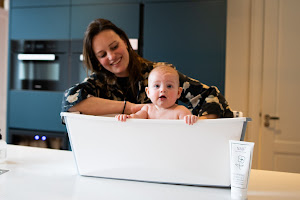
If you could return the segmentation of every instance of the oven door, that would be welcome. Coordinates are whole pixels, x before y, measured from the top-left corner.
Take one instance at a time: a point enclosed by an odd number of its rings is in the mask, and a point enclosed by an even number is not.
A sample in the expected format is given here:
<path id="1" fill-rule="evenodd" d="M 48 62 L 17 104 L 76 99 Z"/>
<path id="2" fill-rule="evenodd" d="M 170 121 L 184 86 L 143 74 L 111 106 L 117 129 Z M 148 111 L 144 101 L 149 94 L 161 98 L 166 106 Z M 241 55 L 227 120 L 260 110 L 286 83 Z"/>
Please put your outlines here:
<path id="1" fill-rule="evenodd" d="M 91 73 L 91 71 L 87 69 L 84 65 L 83 60 L 83 55 L 80 53 L 72 53 L 71 60 L 71 64 L 72 68 L 70 69 L 72 73 L 71 74 L 71 84 L 74 85 L 81 82 L 85 80 L 85 78 L 89 77 Z"/>
<path id="2" fill-rule="evenodd" d="M 59 91 L 64 91 L 68 86 L 68 55 L 63 53 L 53 54 L 39 54 L 17 53 L 13 53 L 12 58 L 12 69 L 11 85 L 12 89 L 44 90 Z"/>

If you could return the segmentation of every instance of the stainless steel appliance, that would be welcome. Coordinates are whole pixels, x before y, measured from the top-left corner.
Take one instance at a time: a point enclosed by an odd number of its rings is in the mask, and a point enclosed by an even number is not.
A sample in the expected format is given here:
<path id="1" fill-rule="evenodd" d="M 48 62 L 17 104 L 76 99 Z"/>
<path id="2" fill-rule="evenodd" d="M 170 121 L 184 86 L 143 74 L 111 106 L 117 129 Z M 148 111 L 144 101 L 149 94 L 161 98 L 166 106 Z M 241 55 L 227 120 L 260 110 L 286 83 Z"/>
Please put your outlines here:
<path id="1" fill-rule="evenodd" d="M 44 147 L 48 148 L 69 149 L 68 138 L 65 127 L 61 122 L 59 115 L 63 91 L 70 87 L 70 67 L 69 63 L 70 55 L 70 40 L 47 41 L 37 40 L 11 40 L 10 63 L 10 78 L 8 110 L 8 135 L 7 139 L 8 143 L 15 144 Z"/>
<path id="2" fill-rule="evenodd" d="M 11 89 L 19 89 L 40 90 L 63 91 L 69 86 L 68 70 L 69 48 L 69 41 L 52 41 L 30 40 L 12 40 L 11 45 Z"/>

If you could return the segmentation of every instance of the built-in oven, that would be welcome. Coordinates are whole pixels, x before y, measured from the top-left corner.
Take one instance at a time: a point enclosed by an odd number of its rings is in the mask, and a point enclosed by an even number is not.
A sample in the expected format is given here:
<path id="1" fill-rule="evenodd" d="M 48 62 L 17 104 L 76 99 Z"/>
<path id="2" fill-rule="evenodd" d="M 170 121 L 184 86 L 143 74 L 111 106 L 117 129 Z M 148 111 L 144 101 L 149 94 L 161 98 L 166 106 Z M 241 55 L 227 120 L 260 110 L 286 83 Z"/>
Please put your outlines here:
<path id="1" fill-rule="evenodd" d="M 62 41 L 52 41 L 30 40 L 12 40 L 11 45 L 11 89 L 47 90 L 54 91 L 64 91 L 69 85 L 68 71 L 69 49 L 70 44 L 68 40 Z"/>
<path id="2" fill-rule="evenodd" d="M 13 144 L 63 149 L 69 149 L 68 137 L 65 126 L 61 122 L 60 115 L 63 92 L 70 87 L 70 67 L 69 63 L 70 59 L 70 40 L 50 40 L 45 41 L 39 40 L 11 40 L 10 63 L 10 82 L 8 94 L 8 135 L 7 139 L 8 143 Z"/>

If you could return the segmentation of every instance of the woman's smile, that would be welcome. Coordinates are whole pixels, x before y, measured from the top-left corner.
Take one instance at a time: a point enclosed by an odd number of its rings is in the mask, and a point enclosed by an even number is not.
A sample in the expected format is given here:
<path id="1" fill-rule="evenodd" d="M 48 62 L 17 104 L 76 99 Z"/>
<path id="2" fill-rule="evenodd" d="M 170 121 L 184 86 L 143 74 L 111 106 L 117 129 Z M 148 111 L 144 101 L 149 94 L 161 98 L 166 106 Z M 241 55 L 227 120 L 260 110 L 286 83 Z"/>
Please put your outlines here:
<path id="1" fill-rule="evenodd" d="M 119 64 L 122 59 L 122 57 L 117 60 L 111 63 L 110 65 L 115 65 Z"/>
<path id="2" fill-rule="evenodd" d="M 93 49 L 96 56 L 100 64 L 107 70 L 114 74 L 118 77 L 127 77 L 129 74 L 128 70 L 129 58 L 129 53 L 127 47 L 127 45 L 114 31 L 110 30 L 105 30 L 94 36 L 93 41 Z"/>

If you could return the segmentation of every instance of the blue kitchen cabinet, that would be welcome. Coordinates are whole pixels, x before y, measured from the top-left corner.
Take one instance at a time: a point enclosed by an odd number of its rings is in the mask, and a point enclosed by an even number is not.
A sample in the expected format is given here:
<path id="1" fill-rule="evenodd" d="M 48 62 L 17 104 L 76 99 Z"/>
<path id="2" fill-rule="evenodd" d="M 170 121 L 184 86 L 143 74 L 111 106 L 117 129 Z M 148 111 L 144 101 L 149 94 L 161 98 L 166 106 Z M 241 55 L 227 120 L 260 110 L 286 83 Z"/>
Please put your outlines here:
<path id="1" fill-rule="evenodd" d="M 62 124 L 60 116 L 61 109 L 61 105 L 63 94 L 63 92 L 59 92 L 20 90 L 9 90 L 9 101 L 10 101 L 8 109 L 8 127 L 11 129 L 22 129 L 35 130 L 64 132 L 66 131 L 66 127 Z"/>
<path id="2" fill-rule="evenodd" d="M 96 4 L 111 3 L 139 3 L 142 1 L 140 0 L 71 0 L 71 4 L 74 5 L 92 4 Z"/>
<path id="3" fill-rule="evenodd" d="M 225 71 L 225 52 L 226 30 L 226 1 L 222 0 L 216 1 L 204 0 L 202 1 L 197 1 L 175 2 L 145 3 L 144 24 L 144 45 L 143 52 L 146 59 L 157 61 L 164 61 L 174 64 L 179 71 L 208 85 L 214 85 L 218 87 L 222 93 L 224 93 Z"/>
<path id="4" fill-rule="evenodd" d="M 42 6 L 55 6 L 70 5 L 71 0 L 10 0 L 11 2 L 11 8 L 20 7 L 25 7 Z"/>
<path id="5" fill-rule="evenodd" d="M 98 4 L 96 5 L 90 5 L 72 6 L 71 17 L 71 39 L 83 39 L 86 29 L 89 23 L 95 19 L 99 18 L 103 18 L 107 19 L 111 21 L 124 30 L 130 38 L 139 38 L 139 18 L 140 4 Z"/>
<path id="6" fill-rule="evenodd" d="M 170 2 L 180 2 L 195 1 L 204 1 L 202 0 L 142 0 L 144 4 L 145 3 L 156 3 L 165 2 L 163 3 Z"/>
<path id="7" fill-rule="evenodd" d="M 70 35 L 69 25 L 70 21 L 70 6 L 62 6 L 60 7 L 43 7 L 21 8 L 15 8 L 11 9 L 10 13 L 11 17 L 10 26 L 10 39 L 27 39 L 38 40 L 65 39 L 69 39 Z"/>
<path id="8" fill-rule="evenodd" d="M 143 57 L 153 61 L 166 61 L 175 65 L 179 71 L 208 85 L 216 85 L 224 94 L 225 64 L 226 14 L 226 0 L 208 0 L 190 1 L 168 0 L 159 2 L 155 0 L 66 0 L 58 1 L 54 0 L 40 1 L 33 1 L 11 0 L 10 21 L 10 40 L 62 40 L 69 39 L 82 41 L 86 28 L 91 21 L 97 18 L 105 18 L 110 20 L 125 31 L 129 38 L 144 38 L 143 45 Z M 8 119 L 8 129 L 16 129 L 66 132 L 65 126 L 61 124 L 60 113 L 63 92 L 26 90 L 9 90 Z M 142 8 L 139 2 L 144 2 L 144 19 L 140 17 Z M 144 31 L 140 34 L 141 27 Z"/>

